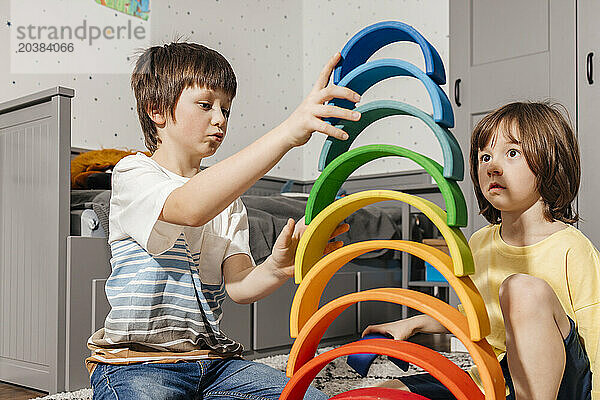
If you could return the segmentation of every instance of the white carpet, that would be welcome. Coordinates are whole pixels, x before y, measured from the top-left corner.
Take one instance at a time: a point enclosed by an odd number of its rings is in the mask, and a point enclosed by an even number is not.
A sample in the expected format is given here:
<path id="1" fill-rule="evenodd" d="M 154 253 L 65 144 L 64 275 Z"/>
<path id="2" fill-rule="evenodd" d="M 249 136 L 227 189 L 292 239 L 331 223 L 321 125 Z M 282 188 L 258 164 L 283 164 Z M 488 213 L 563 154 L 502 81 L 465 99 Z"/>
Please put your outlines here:
<path id="1" fill-rule="evenodd" d="M 354 389 L 373 386 L 387 380 L 422 372 L 423 370 L 412 365 L 407 372 L 402 371 L 384 357 L 379 356 L 372 365 L 366 378 L 362 378 L 346 364 L 346 357 L 338 358 L 326 366 L 317 376 L 313 382 L 314 386 L 330 396 Z M 37 398 L 47 400 L 92 400 L 92 389 L 83 389 L 75 392 L 63 393 Z M 278 355 L 255 360 L 285 372 L 288 355 Z M 466 369 L 473 365 L 470 355 L 466 353 L 441 353 L 462 368 Z M 329 347 L 318 350 L 319 354 L 333 348 Z"/>

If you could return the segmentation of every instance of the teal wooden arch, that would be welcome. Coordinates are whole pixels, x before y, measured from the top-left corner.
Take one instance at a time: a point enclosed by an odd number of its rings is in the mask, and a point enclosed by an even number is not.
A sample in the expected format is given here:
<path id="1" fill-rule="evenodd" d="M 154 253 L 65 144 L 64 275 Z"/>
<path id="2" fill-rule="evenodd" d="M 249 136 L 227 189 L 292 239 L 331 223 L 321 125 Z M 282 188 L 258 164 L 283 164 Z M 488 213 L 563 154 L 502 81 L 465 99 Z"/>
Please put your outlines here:
<path id="1" fill-rule="evenodd" d="M 310 192 L 306 207 L 305 221 L 308 225 L 317 214 L 334 201 L 337 193 L 350 174 L 363 165 L 378 158 L 396 156 L 408 158 L 420 165 L 432 176 L 439 188 L 445 201 L 448 227 L 462 227 L 467 226 L 467 209 L 465 200 L 462 192 L 456 181 L 446 179 L 443 175 L 442 167 L 435 161 L 423 155 L 401 147 L 392 145 L 367 145 L 349 151 L 340 155 L 327 166 L 317 179 Z"/>
<path id="2" fill-rule="evenodd" d="M 372 86 L 379 82 L 392 77 L 399 76 L 406 76 L 413 77 L 420 80 L 426 88 L 433 105 L 433 117 L 436 122 L 446 128 L 450 128 L 454 126 L 454 116 L 451 104 L 448 98 L 442 89 L 428 76 L 416 66 L 406 61 L 394 59 L 382 59 L 368 62 L 357 67 L 347 74 L 337 85 L 347 87 L 361 95 Z M 329 104 L 351 109 L 355 107 L 354 103 L 344 99 L 335 98 Z M 337 124 L 339 120 L 332 118 L 327 120 L 333 124 Z"/>
<path id="3" fill-rule="evenodd" d="M 409 104 L 392 100 L 378 100 L 357 107 L 356 111 L 361 112 L 361 119 L 357 121 L 340 120 L 338 127 L 350 135 L 347 140 L 340 140 L 329 136 L 323 145 L 318 166 L 320 172 L 338 156 L 349 150 L 355 139 L 371 124 L 386 117 L 397 115 L 405 115 L 417 118 L 424 122 L 434 134 L 441 146 L 443 157 L 443 174 L 446 178 L 460 181 L 464 179 L 464 163 L 462 151 L 454 135 L 447 129 L 435 123 L 434 119 L 428 114 Z"/>
<path id="4" fill-rule="evenodd" d="M 349 40 L 341 51 L 342 61 L 334 70 L 334 84 L 338 84 L 341 79 L 353 69 L 367 61 L 376 51 L 385 46 L 395 42 L 406 41 L 413 42 L 419 45 L 424 57 L 426 74 L 437 84 L 442 85 L 446 83 L 446 77 L 443 63 L 436 49 L 415 29 L 411 26 L 398 21 L 383 21 L 369 26 L 363 29 L 356 34 Z"/>

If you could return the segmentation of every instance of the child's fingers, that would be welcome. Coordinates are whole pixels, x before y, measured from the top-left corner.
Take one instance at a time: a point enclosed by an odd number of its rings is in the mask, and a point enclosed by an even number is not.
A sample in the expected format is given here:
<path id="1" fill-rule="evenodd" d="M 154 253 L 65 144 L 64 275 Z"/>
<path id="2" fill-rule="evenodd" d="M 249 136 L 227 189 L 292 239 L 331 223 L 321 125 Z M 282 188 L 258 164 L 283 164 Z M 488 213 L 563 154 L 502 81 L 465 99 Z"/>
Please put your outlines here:
<path id="1" fill-rule="evenodd" d="M 323 254 L 326 255 L 342 247 L 343 247 L 344 243 L 341 241 L 335 241 L 333 242 L 329 242 L 326 246 L 324 250 Z"/>
<path id="2" fill-rule="evenodd" d="M 333 84 L 323 88 L 320 92 L 321 97 L 320 99 L 320 103 L 325 103 L 323 102 L 329 101 L 335 98 L 344 99 L 348 100 L 354 103 L 358 102 L 362 99 L 360 95 L 354 91 L 346 87 L 334 85 Z"/>
<path id="3" fill-rule="evenodd" d="M 294 220 L 295 219 L 289 218 L 284 228 L 286 229 L 286 235 L 290 237 L 292 237 L 296 227 L 296 224 Z"/>
<path id="4" fill-rule="evenodd" d="M 363 337 L 368 334 L 371 333 L 377 333 L 381 331 L 374 325 L 370 325 L 362 332 L 361 337 Z"/>
<path id="5" fill-rule="evenodd" d="M 330 237 L 331 238 L 333 238 L 341 234 L 349 231 L 350 225 L 346 223 L 342 223 L 344 224 L 339 224 L 336 228 L 332 233 Z"/>
<path id="6" fill-rule="evenodd" d="M 307 227 L 304 221 L 304 217 L 303 217 L 296 222 L 295 221 L 294 236 L 294 237 L 298 237 L 298 238 L 303 234 Z"/>
<path id="7" fill-rule="evenodd" d="M 312 90 L 319 90 L 327 86 L 332 72 L 342 55 L 338 52 L 333 56 L 331 57 L 320 73 L 318 78 Z"/>
<path id="8" fill-rule="evenodd" d="M 335 127 L 334 126 L 323 121 L 318 120 L 320 121 L 316 124 L 312 130 L 342 140 L 347 140 L 349 136 L 347 133 L 340 129 Z"/>
<path id="9" fill-rule="evenodd" d="M 315 116 L 322 118 L 340 118 L 345 120 L 356 121 L 360 119 L 361 115 L 359 112 L 341 107 L 332 105 L 315 105 Z"/>
<path id="10" fill-rule="evenodd" d="M 291 243 L 293 234 L 294 232 L 295 224 L 294 220 L 290 218 L 284 226 L 276 240 L 275 244 L 279 247 L 287 247 Z"/>
<path id="11" fill-rule="evenodd" d="M 368 334 L 379 334 L 395 339 L 395 336 L 394 336 L 386 325 L 387 324 L 381 324 L 377 325 L 371 325 L 366 328 L 363 332 L 361 336 L 362 337 L 366 336 Z"/>

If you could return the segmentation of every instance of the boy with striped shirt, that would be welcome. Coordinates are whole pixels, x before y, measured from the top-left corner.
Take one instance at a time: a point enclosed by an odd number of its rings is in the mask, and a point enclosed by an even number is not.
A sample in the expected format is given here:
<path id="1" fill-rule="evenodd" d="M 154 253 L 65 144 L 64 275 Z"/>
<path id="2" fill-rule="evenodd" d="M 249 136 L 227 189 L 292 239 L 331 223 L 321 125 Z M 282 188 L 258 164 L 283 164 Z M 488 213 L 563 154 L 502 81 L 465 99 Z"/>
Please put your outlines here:
<path id="1" fill-rule="evenodd" d="M 345 140 L 348 134 L 322 121 L 326 116 L 358 121 L 360 114 L 349 110 L 322 104 L 335 97 L 357 102 L 359 96 L 349 89 L 327 84 L 331 73 L 339 59 L 339 53 L 328 62 L 311 92 L 288 119 L 244 149 L 223 161 L 201 171 L 201 160 L 214 154 L 224 140 L 232 101 L 236 92 L 236 78 L 227 60 L 216 51 L 191 43 L 172 43 L 147 49 L 137 61 L 131 81 L 137 104 L 137 111 L 151 158 L 141 153 L 123 158 L 114 168 L 110 209 L 111 275 L 106 282 L 106 293 L 111 306 L 104 328 L 93 334 L 87 343 L 93 354 L 86 361 L 91 377 L 95 399 L 143 399 L 212 398 L 277 399 L 287 380 L 282 373 L 264 365 L 242 360 L 243 347 L 218 329 L 222 316 L 221 304 L 227 294 L 237 303 L 251 303 L 269 295 L 293 275 L 293 262 L 297 243 L 306 226 L 290 219 L 277 239 L 270 257 L 261 265 L 254 265 L 249 249 L 247 213 L 239 197 L 278 162 L 286 152 L 307 142 L 314 131 Z M 304 398 L 325 399 L 326 395 L 312 388 Z M 348 226 L 339 226 L 333 236 L 347 230 Z M 342 244 L 331 241 L 326 252 Z"/>

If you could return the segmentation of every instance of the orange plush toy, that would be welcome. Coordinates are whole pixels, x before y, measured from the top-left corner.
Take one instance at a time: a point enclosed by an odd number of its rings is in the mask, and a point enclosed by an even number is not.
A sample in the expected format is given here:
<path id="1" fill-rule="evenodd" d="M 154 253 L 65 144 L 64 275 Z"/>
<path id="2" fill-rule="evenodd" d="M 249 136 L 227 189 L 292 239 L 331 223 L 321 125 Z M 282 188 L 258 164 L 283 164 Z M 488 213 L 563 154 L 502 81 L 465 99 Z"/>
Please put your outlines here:
<path id="1" fill-rule="evenodd" d="M 110 173 L 113 168 L 123 157 L 137 153 L 134 151 L 128 151 L 113 149 L 104 149 L 100 150 L 89 151 L 78 155 L 71 160 L 71 189 L 110 189 Z M 150 155 L 147 151 L 145 154 Z"/>

